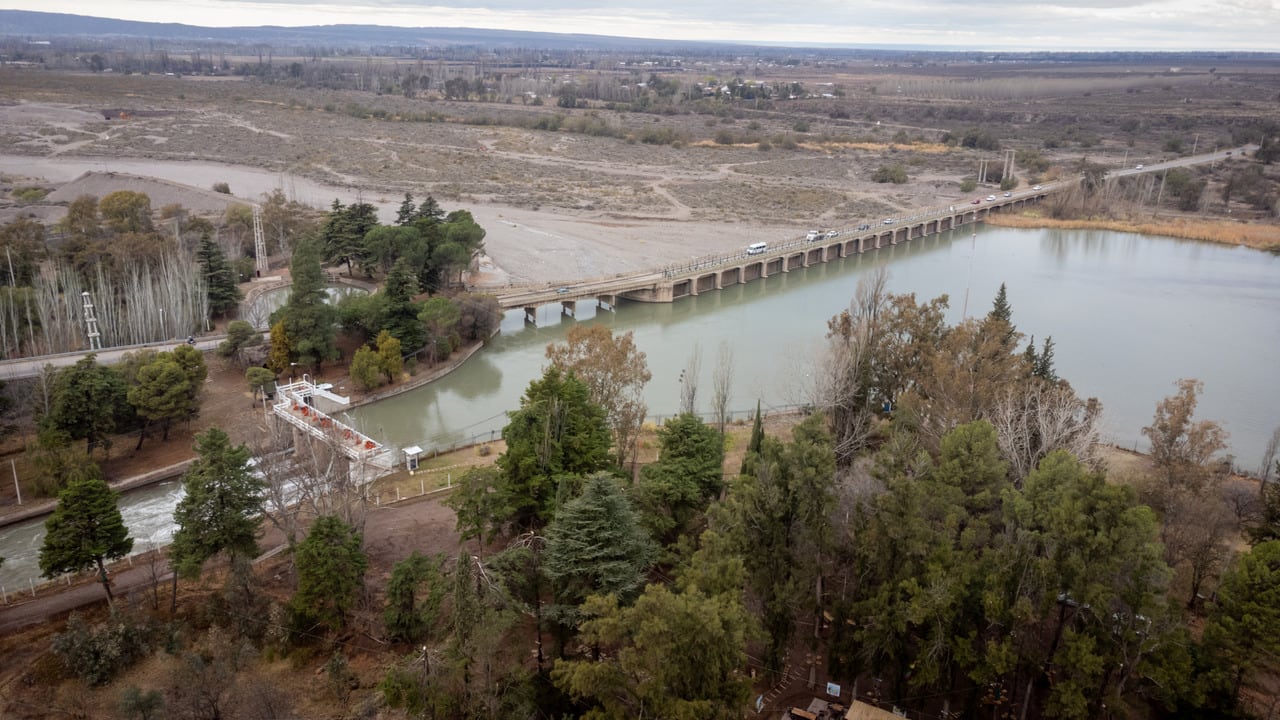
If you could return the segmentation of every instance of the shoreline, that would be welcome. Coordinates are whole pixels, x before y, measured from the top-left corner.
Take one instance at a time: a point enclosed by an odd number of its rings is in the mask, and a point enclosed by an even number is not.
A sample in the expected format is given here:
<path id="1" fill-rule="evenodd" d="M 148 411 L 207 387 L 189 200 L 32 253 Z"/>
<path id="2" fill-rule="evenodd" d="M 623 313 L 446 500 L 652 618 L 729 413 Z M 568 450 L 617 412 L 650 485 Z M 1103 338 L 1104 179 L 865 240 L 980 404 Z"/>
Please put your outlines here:
<path id="1" fill-rule="evenodd" d="M 1053 219 L 1024 214 L 1016 215 L 997 215 L 986 217 L 985 222 L 994 226 L 1024 229 L 1100 230 L 1209 242 L 1222 245 L 1246 247 L 1267 252 L 1280 253 L 1280 226 L 1226 219 L 1210 220 L 1190 220 L 1182 218 L 1156 219 L 1145 221 L 1094 218 L 1076 219 Z"/>

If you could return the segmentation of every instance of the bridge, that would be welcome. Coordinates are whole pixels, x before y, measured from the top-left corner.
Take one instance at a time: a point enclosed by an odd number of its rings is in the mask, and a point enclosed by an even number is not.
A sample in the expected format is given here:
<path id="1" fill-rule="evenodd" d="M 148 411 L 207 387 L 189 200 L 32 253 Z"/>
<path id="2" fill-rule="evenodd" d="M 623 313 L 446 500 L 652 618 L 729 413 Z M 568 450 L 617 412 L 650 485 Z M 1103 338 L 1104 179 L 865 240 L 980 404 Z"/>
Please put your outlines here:
<path id="1" fill-rule="evenodd" d="M 573 282 L 529 285 L 507 290 L 496 295 L 503 310 L 523 308 L 527 322 L 536 322 L 536 309 L 541 306 L 559 303 L 564 314 L 575 315 L 578 301 L 593 301 L 612 309 L 620 299 L 642 302 L 667 302 L 855 255 L 983 221 L 991 214 L 1015 210 L 1043 200 L 1051 194 L 1077 186 L 1083 178 L 1078 177 L 962 204 L 935 207 L 918 211 L 909 216 L 861 221 L 851 227 L 840 228 L 812 241 L 800 236 L 769 244 L 763 252 L 749 253 L 746 248 L 726 254 L 708 255 L 683 263 L 636 273 Z M 1167 171 L 1172 168 L 1211 163 L 1258 150 L 1258 145 L 1247 145 L 1168 161 L 1106 170 L 1106 179 Z"/>
<path id="2" fill-rule="evenodd" d="M 349 402 L 348 398 L 330 393 L 326 386 L 318 386 L 305 379 L 276 387 L 279 400 L 271 407 L 274 415 L 303 433 L 329 446 L 356 464 L 383 471 L 389 471 L 395 466 L 395 453 L 378 442 L 320 409 L 319 404 L 346 406 Z"/>
<path id="3" fill-rule="evenodd" d="M 524 308 L 526 320 L 535 321 L 537 307 L 559 302 L 566 314 L 575 315 L 577 302 L 593 300 L 605 307 L 615 307 L 619 299 L 643 302 L 667 302 L 765 278 L 774 275 L 887 247 L 982 221 L 990 214 L 1015 210 L 1044 199 L 1052 192 L 1074 185 L 1075 180 L 1063 183 L 999 196 L 973 204 L 951 205 L 921 210 L 909 216 L 862 222 L 856 225 L 832 230 L 813 240 L 795 236 L 752 253 L 746 248 L 728 253 L 708 255 L 683 263 L 641 272 L 587 280 L 563 285 L 542 285 L 514 288 L 498 295 L 499 304 L 504 309 Z"/>

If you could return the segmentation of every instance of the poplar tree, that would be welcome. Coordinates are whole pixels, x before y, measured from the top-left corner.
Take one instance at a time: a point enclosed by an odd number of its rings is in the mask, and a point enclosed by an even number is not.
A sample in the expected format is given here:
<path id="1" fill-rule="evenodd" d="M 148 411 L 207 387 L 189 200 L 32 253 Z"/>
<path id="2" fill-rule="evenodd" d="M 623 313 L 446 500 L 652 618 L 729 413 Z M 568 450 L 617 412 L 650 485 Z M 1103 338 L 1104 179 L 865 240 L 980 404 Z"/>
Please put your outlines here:
<path id="1" fill-rule="evenodd" d="M 46 532 L 44 543 L 39 552 L 39 564 L 43 577 L 50 578 L 69 572 L 79 572 L 95 566 L 109 602 L 114 600 L 104 561 L 117 559 L 126 555 L 132 550 L 133 540 L 129 535 L 117 505 L 118 494 L 110 489 L 94 467 L 88 476 L 73 480 L 59 493 L 58 504 L 45 524 Z"/>

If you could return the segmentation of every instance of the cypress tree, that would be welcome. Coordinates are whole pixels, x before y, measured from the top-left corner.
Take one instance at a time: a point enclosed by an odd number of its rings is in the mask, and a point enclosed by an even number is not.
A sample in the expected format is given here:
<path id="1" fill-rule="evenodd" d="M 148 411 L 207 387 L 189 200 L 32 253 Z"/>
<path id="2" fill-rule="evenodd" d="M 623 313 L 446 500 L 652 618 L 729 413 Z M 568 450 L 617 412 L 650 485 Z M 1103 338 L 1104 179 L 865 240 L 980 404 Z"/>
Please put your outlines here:
<path id="1" fill-rule="evenodd" d="M 751 437 L 741 468 L 740 473 L 745 475 L 753 473 L 762 448 L 764 436 L 761 414 L 761 404 L 758 399 Z"/>
<path id="2" fill-rule="evenodd" d="M 197 249 L 197 259 L 201 267 L 205 279 L 210 313 L 216 315 L 224 315 L 237 307 L 243 297 L 236 282 L 235 273 L 222 250 L 206 233 L 202 238 Z"/>

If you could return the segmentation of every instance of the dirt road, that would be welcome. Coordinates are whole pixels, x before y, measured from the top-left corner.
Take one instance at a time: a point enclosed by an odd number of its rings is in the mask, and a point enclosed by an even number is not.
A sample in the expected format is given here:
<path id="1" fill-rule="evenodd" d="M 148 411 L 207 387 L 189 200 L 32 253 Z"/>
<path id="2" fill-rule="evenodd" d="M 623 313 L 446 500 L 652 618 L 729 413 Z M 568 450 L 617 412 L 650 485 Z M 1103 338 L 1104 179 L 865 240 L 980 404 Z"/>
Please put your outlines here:
<path id="1" fill-rule="evenodd" d="M 381 585 L 381 579 L 389 574 L 392 566 L 416 550 L 426 554 L 457 552 L 461 542 L 455 528 L 455 516 L 452 510 L 442 504 L 445 494 L 436 495 L 370 509 L 364 529 L 366 553 L 369 561 L 367 577 L 373 584 Z M 84 579 L 74 586 L 52 595 L 24 601 L 16 594 L 9 597 L 14 604 L 0 608 L 0 635 L 11 633 L 92 604 L 105 601 L 105 592 L 95 577 Z M 135 560 L 133 566 L 116 572 L 112 577 L 113 592 L 117 598 L 135 597 L 142 603 L 155 582 L 164 584 L 171 580 L 166 560 L 159 558 L 153 567 L 143 559 Z M 256 562 L 260 563 L 279 554 L 285 547 L 284 536 L 269 524 L 259 545 L 265 550 Z"/>

